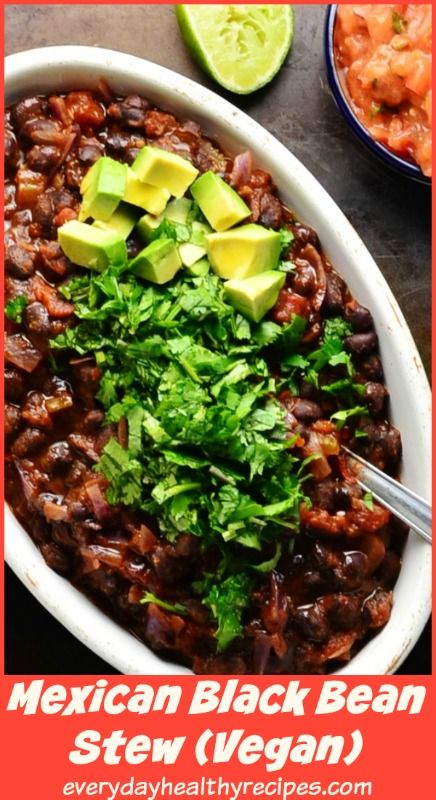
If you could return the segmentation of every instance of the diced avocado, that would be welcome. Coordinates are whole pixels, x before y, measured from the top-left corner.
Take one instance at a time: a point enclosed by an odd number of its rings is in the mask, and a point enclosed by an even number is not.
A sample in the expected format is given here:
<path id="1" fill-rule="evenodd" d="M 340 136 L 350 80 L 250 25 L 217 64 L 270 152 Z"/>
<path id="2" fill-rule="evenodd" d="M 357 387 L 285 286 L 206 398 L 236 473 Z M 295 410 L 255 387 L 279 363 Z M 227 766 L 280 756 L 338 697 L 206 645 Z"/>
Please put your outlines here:
<path id="1" fill-rule="evenodd" d="M 130 262 L 129 267 L 133 273 L 154 283 L 163 284 L 171 280 L 175 275 L 182 265 L 175 242 L 171 239 L 160 238 L 152 242 L 145 248 Z"/>
<path id="2" fill-rule="evenodd" d="M 206 253 L 206 248 L 197 245 L 190 242 L 186 242 L 179 244 L 179 254 L 183 265 L 187 267 L 192 265 L 204 257 Z"/>
<path id="3" fill-rule="evenodd" d="M 123 265 L 127 262 L 127 249 L 124 239 L 114 232 L 106 230 L 75 220 L 69 220 L 58 229 L 58 241 L 65 255 L 75 264 L 101 272 L 105 270 L 110 264 Z"/>
<path id="4" fill-rule="evenodd" d="M 123 198 L 126 186 L 126 165 L 116 161 L 109 157 L 104 156 L 98 159 L 85 176 L 81 184 L 81 190 L 83 198 L 79 214 L 79 221 L 83 221 L 90 217 L 104 221 L 108 221 Z"/>
<path id="5" fill-rule="evenodd" d="M 109 230 L 114 232 L 126 240 L 137 223 L 139 214 L 138 210 L 127 203 L 121 202 L 108 221 L 95 220 L 92 225 L 103 230 Z"/>
<path id="6" fill-rule="evenodd" d="M 224 285 L 224 291 L 229 302 L 246 317 L 255 322 L 259 322 L 270 309 L 275 305 L 280 291 L 285 281 L 285 273 L 274 270 L 268 270 L 258 275 L 242 280 L 229 280 Z"/>
<path id="7" fill-rule="evenodd" d="M 191 193 L 198 204 L 202 212 L 214 230 L 219 231 L 225 231 L 250 215 L 251 211 L 235 190 L 231 187 L 219 176 L 212 171 L 208 171 L 199 177 L 191 187 Z"/>
<path id="8" fill-rule="evenodd" d="M 188 215 L 192 205 L 192 201 L 184 197 L 177 199 L 171 200 L 166 207 L 164 214 L 165 217 L 170 220 L 177 223 L 186 224 L 187 222 Z"/>
<path id="9" fill-rule="evenodd" d="M 136 229 L 143 241 L 148 242 L 152 240 L 154 231 L 158 228 L 164 218 L 163 214 L 156 216 L 150 214 L 146 214 L 140 218 L 136 226 Z"/>
<path id="10" fill-rule="evenodd" d="M 186 272 L 192 276 L 197 277 L 201 277 L 208 273 L 210 269 L 210 265 L 208 260 L 206 258 L 202 258 L 202 259 L 196 262 L 190 266 L 186 267 Z"/>
<path id="11" fill-rule="evenodd" d="M 142 181 L 169 191 L 175 198 L 181 198 L 185 193 L 198 174 L 198 170 L 186 159 L 176 154 L 155 147 L 145 146 L 139 152 L 132 165 L 132 169 Z"/>
<path id="12" fill-rule="evenodd" d="M 166 190 L 144 182 L 129 168 L 127 168 L 127 178 L 124 196 L 125 201 L 139 207 L 156 216 L 160 214 L 164 209 L 171 194 Z"/>
<path id="13" fill-rule="evenodd" d="M 191 227 L 191 231 L 190 242 L 197 245 L 206 247 L 206 235 L 212 233 L 212 228 L 208 225 L 194 220 Z"/>
<path id="14" fill-rule="evenodd" d="M 208 256 L 213 270 L 219 276 L 224 279 L 244 279 L 260 273 L 277 267 L 281 248 L 280 234 L 255 224 L 248 224 L 226 232 L 210 234 L 206 236 Z"/>

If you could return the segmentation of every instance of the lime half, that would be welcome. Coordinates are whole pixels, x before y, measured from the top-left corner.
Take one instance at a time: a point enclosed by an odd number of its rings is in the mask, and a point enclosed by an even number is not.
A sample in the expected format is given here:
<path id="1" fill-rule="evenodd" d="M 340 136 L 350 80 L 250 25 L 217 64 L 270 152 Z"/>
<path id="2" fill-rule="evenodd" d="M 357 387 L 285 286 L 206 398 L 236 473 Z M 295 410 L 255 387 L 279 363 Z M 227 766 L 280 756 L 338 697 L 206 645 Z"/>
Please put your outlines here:
<path id="1" fill-rule="evenodd" d="M 292 44 L 294 26 L 293 8 L 289 5 L 258 5 L 238 4 L 232 5 L 198 4 L 176 5 L 176 15 L 184 41 L 203 69 L 225 88 L 237 94 L 247 94 L 261 88 L 273 78 L 281 67 Z"/>

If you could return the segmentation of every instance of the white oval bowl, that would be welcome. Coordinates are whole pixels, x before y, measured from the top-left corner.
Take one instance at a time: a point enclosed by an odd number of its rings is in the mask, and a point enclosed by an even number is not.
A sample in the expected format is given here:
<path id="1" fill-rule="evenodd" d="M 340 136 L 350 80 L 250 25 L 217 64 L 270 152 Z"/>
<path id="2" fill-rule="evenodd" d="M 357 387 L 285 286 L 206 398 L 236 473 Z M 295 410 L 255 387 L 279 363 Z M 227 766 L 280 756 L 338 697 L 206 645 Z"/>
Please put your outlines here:
<path id="1" fill-rule="evenodd" d="M 431 434 L 430 391 L 420 357 L 399 307 L 377 266 L 361 240 L 337 205 L 305 167 L 276 139 L 252 119 L 223 99 L 197 83 L 158 65 L 120 52 L 81 46 L 58 46 L 27 51 L 7 57 L 5 67 L 6 105 L 26 95 L 95 87 L 102 76 L 117 94 L 137 93 L 149 98 L 159 107 L 185 118 L 194 119 L 231 154 L 249 148 L 256 164 L 271 173 L 283 200 L 301 220 L 316 228 L 324 250 L 359 301 L 370 308 L 374 316 L 387 383 L 391 396 L 391 418 L 402 434 L 404 456 L 401 477 L 406 485 L 429 500 L 431 491 Z M 104 614 L 83 595 L 49 568 L 26 532 L 6 507 L 5 550 L 7 562 L 27 588 L 70 632 L 103 659 L 124 674 L 190 674 L 188 670 L 159 658 L 141 642 Z M 366 675 L 389 674 L 395 671 L 413 647 L 422 631 L 431 609 L 431 548 L 416 536 L 410 534 L 404 553 L 404 562 L 395 589 L 392 615 L 386 627 L 364 646 L 348 664 L 337 672 L 342 675 Z"/>

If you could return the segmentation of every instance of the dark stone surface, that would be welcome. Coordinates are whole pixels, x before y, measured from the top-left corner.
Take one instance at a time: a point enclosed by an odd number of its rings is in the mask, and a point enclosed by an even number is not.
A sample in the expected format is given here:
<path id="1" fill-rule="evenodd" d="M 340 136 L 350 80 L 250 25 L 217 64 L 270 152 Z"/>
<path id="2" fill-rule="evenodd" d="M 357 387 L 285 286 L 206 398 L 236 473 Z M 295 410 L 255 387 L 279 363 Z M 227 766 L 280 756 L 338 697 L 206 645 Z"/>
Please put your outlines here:
<path id="1" fill-rule="evenodd" d="M 322 38 L 325 5 L 296 6 L 296 28 L 294 46 L 283 68 L 272 84 L 249 98 L 230 96 L 205 77 L 187 53 L 180 38 L 173 5 L 29 5 L 5 6 L 5 37 L 7 54 L 35 47 L 57 44 L 83 44 L 103 46 L 144 57 L 180 72 L 221 93 L 261 123 L 295 154 L 321 182 L 345 213 L 368 247 L 393 290 L 409 324 L 427 370 L 430 362 L 430 194 L 426 188 L 388 172 L 356 140 L 337 111 L 328 91 L 324 68 Z M 90 673 L 109 672 L 109 668 L 79 644 L 35 602 L 12 575 L 7 582 L 7 613 L 8 625 L 7 672 Z M 405 674 L 424 674 L 430 671 L 429 634 L 424 637 L 402 669 Z"/>

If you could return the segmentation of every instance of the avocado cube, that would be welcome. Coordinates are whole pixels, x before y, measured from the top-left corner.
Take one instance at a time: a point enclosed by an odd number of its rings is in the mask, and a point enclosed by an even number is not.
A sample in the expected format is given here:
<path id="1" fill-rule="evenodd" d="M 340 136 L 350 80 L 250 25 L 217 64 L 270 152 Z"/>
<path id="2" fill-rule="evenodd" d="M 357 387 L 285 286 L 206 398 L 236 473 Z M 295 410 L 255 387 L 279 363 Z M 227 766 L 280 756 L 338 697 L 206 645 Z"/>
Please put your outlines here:
<path id="1" fill-rule="evenodd" d="M 210 269 L 210 265 L 206 257 L 201 259 L 202 260 L 197 261 L 190 266 L 186 266 L 186 272 L 190 275 L 194 277 L 202 277 L 208 273 Z"/>
<path id="2" fill-rule="evenodd" d="M 206 235 L 208 256 L 213 270 L 220 277 L 224 279 L 244 279 L 268 270 L 272 270 L 277 267 L 281 249 L 280 234 L 255 224 L 248 224 L 229 231 Z"/>
<path id="3" fill-rule="evenodd" d="M 224 291 L 227 298 L 230 303 L 247 318 L 255 322 L 259 322 L 270 309 L 276 304 L 281 287 L 282 288 L 286 278 L 285 273 L 274 270 L 270 270 L 243 280 L 230 280 L 224 283 Z"/>
<path id="4" fill-rule="evenodd" d="M 190 242 L 185 242 L 180 244 L 179 244 L 178 248 L 180 257 L 183 265 L 187 267 L 193 265 L 197 261 L 204 257 L 206 253 L 206 248 L 193 244 Z"/>
<path id="5" fill-rule="evenodd" d="M 155 216 L 151 214 L 146 214 L 140 218 L 136 226 L 136 229 L 141 238 L 146 242 L 150 242 L 153 238 L 153 234 L 157 229 L 161 223 L 164 218 L 164 215 Z"/>
<path id="6" fill-rule="evenodd" d="M 106 221 L 110 219 L 124 195 L 126 184 L 126 176 L 127 166 L 105 155 L 97 160 L 85 176 L 80 187 L 83 197 L 79 215 L 79 221 L 84 221 L 90 217 Z"/>
<path id="7" fill-rule="evenodd" d="M 125 201 L 139 207 L 152 214 L 157 216 L 163 211 L 171 194 L 166 190 L 144 182 L 134 173 L 132 169 L 127 168 L 127 177 L 124 198 Z"/>
<path id="8" fill-rule="evenodd" d="M 201 223 L 195 220 L 192 224 L 191 229 L 190 242 L 199 246 L 205 247 L 205 249 L 207 245 L 206 240 L 207 235 L 213 232 L 211 228 L 208 224 Z"/>
<path id="9" fill-rule="evenodd" d="M 107 230 L 115 232 L 124 239 L 127 239 L 138 221 L 139 213 L 137 209 L 123 202 L 121 202 L 108 221 L 95 220 L 92 225 L 103 230 Z"/>
<path id="10" fill-rule="evenodd" d="M 145 146 L 139 152 L 132 165 L 132 169 L 142 181 L 169 191 L 175 198 L 181 198 L 198 175 L 198 170 L 186 159 L 177 154 L 150 146 Z"/>
<path id="11" fill-rule="evenodd" d="M 212 171 L 208 171 L 199 177 L 191 187 L 191 193 L 212 228 L 217 231 L 225 231 L 249 216 L 252 212 L 235 190 L 231 187 L 219 176 Z"/>
<path id="12" fill-rule="evenodd" d="M 184 197 L 171 200 L 166 207 L 164 214 L 165 218 L 169 219 L 170 221 L 182 224 L 186 224 L 189 212 L 192 206 L 192 201 Z"/>
<path id="13" fill-rule="evenodd" d="M 129 267 L 133 273 L 154 283 L 161 284 L 169 282 L 175 275 L 182 265 L 175 242 L 171 239 L 160 238 L 153 241 L 145 248 L 130 262 Z"/>
<path id="14" fill-rule="evenodd" d="M 58 241 L 65 255 L 75 264 L 100 272 L 104 271 L 109 265 L 123 265 L 127 263 L 127 249 L 124 239 L 118 234 L 109 230 L 103 230 L 97 227 L 75 220 L 69 220 L 58 229 Z"/>

